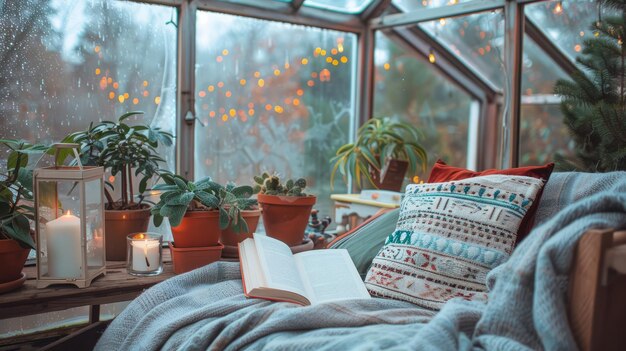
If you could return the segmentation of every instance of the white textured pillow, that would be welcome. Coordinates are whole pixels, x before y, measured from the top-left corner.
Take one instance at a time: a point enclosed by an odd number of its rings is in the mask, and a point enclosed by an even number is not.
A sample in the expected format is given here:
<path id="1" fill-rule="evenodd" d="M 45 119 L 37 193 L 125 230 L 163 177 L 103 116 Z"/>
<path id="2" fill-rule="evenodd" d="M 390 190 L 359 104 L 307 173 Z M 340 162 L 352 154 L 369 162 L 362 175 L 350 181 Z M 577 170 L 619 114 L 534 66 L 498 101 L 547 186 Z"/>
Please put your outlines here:
<path id="1" fill-rule="evenodd" d="M 513 250 L 519 225 L 543 184 L 543 180 L 524 176 L 490 175 L 442 183 L 432 183 L 408 186 L 402 202 L 396 229 L 387 239 L 385 244 L 373 261 L 365 280 L 367 288 L 372 295 L 408 301 L 430 309 L 438 309 L 449 299 L 459 297 L 469 300 L 486 299 L 486 274 L 507 259 Z"/>

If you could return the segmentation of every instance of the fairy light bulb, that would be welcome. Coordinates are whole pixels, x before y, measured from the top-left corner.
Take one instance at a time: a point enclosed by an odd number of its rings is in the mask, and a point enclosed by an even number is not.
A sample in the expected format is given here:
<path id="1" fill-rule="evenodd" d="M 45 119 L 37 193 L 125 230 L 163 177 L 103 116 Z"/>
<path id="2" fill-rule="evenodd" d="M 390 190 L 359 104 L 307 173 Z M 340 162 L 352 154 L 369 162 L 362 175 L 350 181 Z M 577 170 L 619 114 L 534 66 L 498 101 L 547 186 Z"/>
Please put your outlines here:
<path id="1" fill-rule="evenodd" d="M 431 48 L 428 55 L 428 59 L 430 63 L 434 64 L 436 61 L 436 57 L 433 49 Z"/>
<path id="2" fill-rule="evenodd" d="M 553 8 L 553 13 L 559 15 L 557 14 L 561 14 L 563 11 L 562 1 L 558 1 L 554 9 Z"/>

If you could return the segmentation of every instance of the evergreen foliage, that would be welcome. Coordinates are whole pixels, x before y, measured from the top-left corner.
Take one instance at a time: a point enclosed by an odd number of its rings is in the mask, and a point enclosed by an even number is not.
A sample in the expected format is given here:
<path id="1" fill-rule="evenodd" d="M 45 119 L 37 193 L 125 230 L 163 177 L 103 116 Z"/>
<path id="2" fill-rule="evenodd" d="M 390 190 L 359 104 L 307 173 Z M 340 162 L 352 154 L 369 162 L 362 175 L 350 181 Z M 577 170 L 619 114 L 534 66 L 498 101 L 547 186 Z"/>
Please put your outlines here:
<path id="1" fill-rule="evenodd" d="M 554 91 L 563 98 L 561 108 L 564 116 L 564 120 L 576 144 L 576 160 L 567 160 L 561 155 L 557 155 L 556 159 L 560 169 L 600 172 L 619 170 L 626 170 L 626 50 L 623 44 L 626 19 L 626 0 L 599 0 L 599 4 L 608 13 L 613 14 L 593 23 L 594 37 L 585 41 L 582 55 L 577 60 L 584 70 L 571 75 L 572 80 L 558 80 Z"/>

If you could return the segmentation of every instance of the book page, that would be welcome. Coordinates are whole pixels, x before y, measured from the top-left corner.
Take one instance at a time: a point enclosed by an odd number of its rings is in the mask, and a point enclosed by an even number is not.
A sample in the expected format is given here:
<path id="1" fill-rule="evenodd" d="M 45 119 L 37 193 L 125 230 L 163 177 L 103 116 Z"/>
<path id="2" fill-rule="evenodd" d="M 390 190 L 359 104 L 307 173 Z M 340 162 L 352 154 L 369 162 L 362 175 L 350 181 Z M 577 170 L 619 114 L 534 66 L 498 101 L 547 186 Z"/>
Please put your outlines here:
<path id="1" fill-rule="evenodd" d="M 349 299 L 371 298 L 352 261 L 346 249 L 331 249 L 329 250 L 317 250 L 298 253 L 294 258 L 303 280 L 308 297 L 312 304 Z"/>
<path id="2" fill-rule="evenodd" d="M 264 273 L 265 280 L 268 288 L 280 289 L 294 292 L 303 296 L 307 297 L 303 283 L 301 279 L 292 253 L 289 247 L 281 241 L 263 235 L 259 235 L 255 233 L 254 238 L 261 267 Z"/>
<path id="3" fill-rule="evenodd" d="M 240 261 L 242 272 L 242 276 L 245 280 L 245 293 L 248 294 L 252 289 L 260 287 L 267 286 L 267 282 L 265 280 L 264 274 L 261 268 L 260 262 L 257 251 L 254 239 L 247 239 L 240 243 L 239 244 Z M 244 256 L 246 260 L 243 260 Z"/>

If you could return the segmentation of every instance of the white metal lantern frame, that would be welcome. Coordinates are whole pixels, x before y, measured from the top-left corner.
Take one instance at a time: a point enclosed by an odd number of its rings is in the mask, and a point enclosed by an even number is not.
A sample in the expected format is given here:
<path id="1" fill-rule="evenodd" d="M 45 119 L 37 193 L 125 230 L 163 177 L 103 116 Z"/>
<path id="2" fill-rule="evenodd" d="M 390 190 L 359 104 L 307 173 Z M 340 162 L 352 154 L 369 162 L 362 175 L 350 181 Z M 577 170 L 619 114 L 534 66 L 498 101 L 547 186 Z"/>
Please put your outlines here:
<path id="1" fill-rule="evenodd" d="M 95 166 L 84 166 L 80 163 L 80 159 L 77 150 L 78 144 L 54 144 L 58 155 L 59 149 L 73 149 L 77 162 L 77 166 L 53 166 L 34 169 L 34 177 L 35 219 L 37 271 L 37 288 L 44 288 L 54 284 L 72 284 L 80 288 L 88 287 L 95 278 L 106 273 L 106 260 L 104 226 L 104 168 Z M 80 246 L 80 274 L 71 276 L 55 275 L 50 275 L 50 257 L 43 258 L 42 235 L 50 236 L 51 229 L 42 231 L 42 227 L 47 225 L 42 215 L 40 206 L 42 193 L 41 182 L 54 182 L 55 204 L 52 219 L 60 219 L 58 205 L 58 183 L 65 181 L 74 182 L 74 188 L 78 189 L 79 194 Z M 86 201 L 86 184 L 95 180 L 100 180 L 100 202 L 96 211 L 99 212 L 100 223 L 97 228 L 91 228 L 91 240 L 95 240 L 95 230 L 99 233 L 98 239 L 101 240 L 98 246 L 98 254 L 95 260 L 89 262 L 87 227 L 88 217 Z M 49 272 L 43 270 L 44 262 Z"/>

